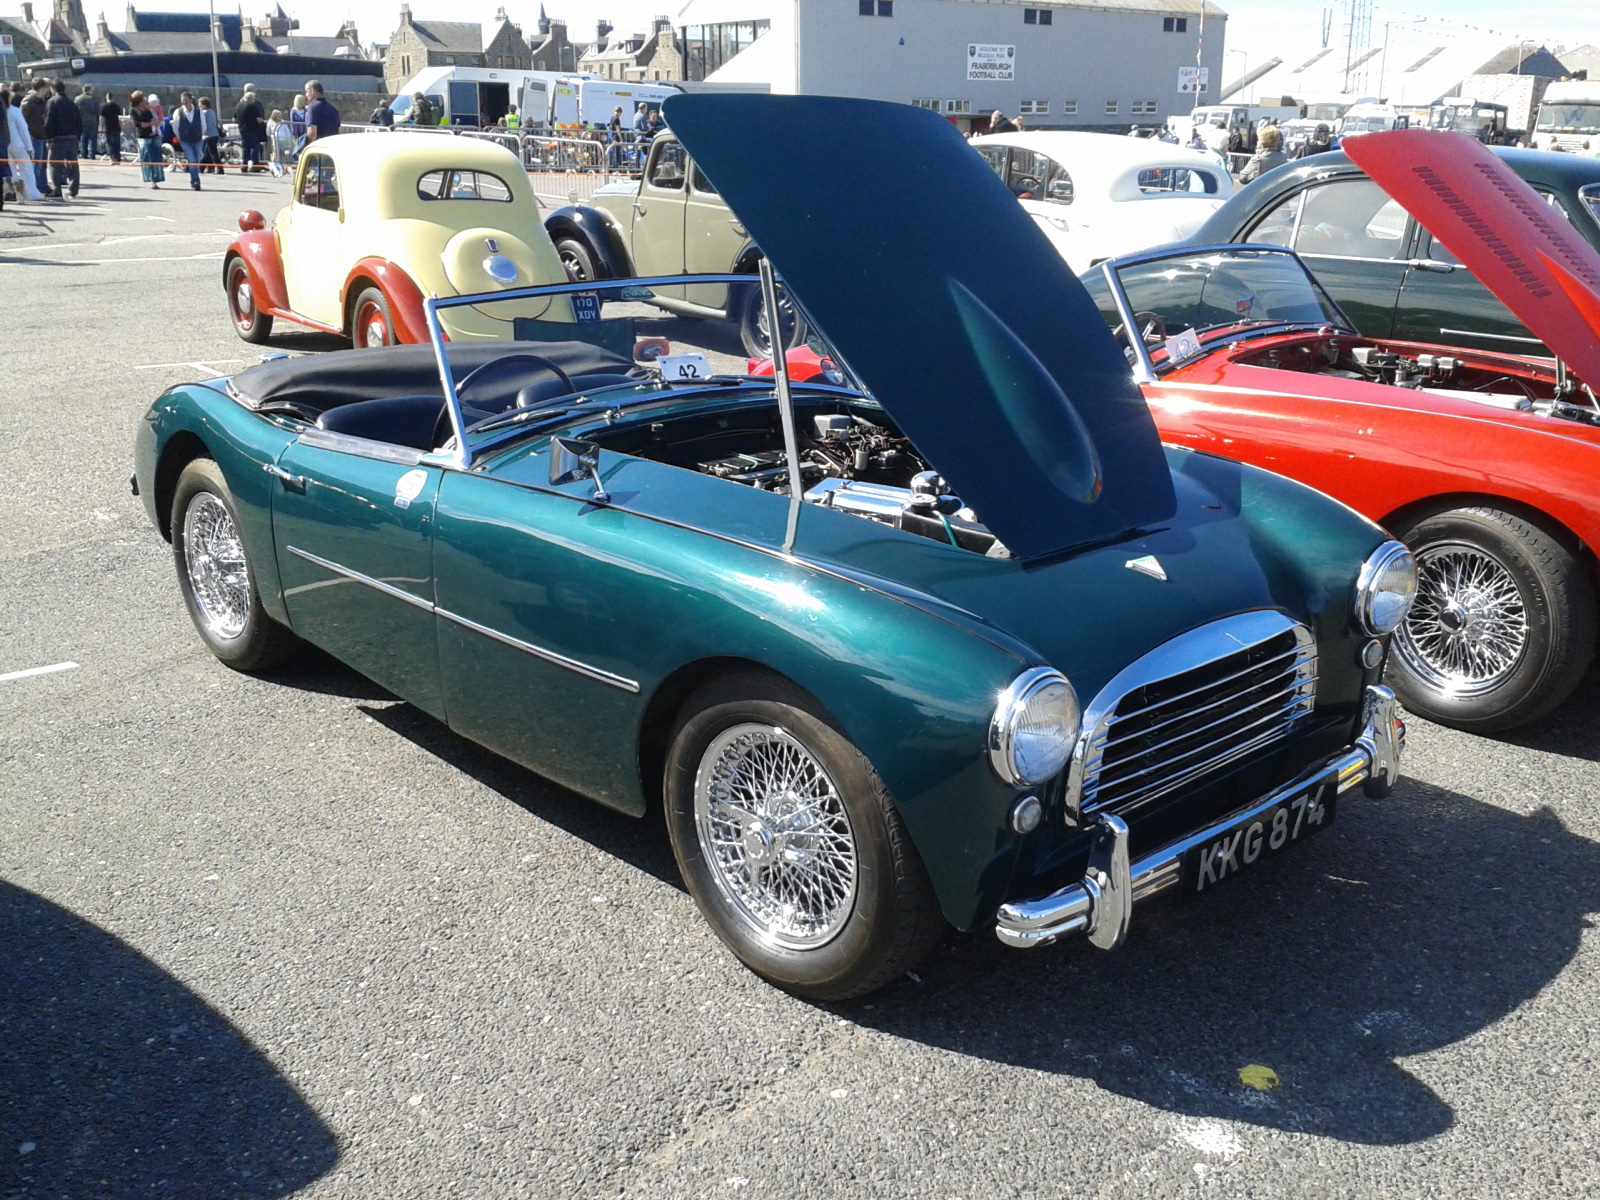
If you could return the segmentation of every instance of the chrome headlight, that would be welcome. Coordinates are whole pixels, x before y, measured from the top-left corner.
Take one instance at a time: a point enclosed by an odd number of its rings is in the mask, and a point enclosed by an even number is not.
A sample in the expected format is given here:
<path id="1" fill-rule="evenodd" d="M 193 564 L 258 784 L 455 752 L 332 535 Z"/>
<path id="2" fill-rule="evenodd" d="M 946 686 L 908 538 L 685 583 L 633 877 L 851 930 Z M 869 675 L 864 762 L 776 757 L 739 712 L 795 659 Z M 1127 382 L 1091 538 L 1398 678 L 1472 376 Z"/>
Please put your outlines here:
<path id="1" fill-rule="evenodd" d="M 1048 667 L 1033 667 L 1019 675 L 1000 695 L 989 728 L 988 749 L 992 767 L 1001 778 L 1014 787 L 1033 787 L 1057 775 L 1070 760 L 1079 730 L 1081 713 L 1074 689 L 1062 674 Z"/>
<path id="2" fill-rule="evenodd" d="M 1416 593 L 1417 585 L 1415 561 L 1409 549 L 1398 541 L 1388 541 L 1372 553 L 1363 565 L 1357 583 L 1355 601 L 1356 620 L 1362 631 L 1371 636 L 1383 636 L 1394 632 L 1405 619 Z"/>

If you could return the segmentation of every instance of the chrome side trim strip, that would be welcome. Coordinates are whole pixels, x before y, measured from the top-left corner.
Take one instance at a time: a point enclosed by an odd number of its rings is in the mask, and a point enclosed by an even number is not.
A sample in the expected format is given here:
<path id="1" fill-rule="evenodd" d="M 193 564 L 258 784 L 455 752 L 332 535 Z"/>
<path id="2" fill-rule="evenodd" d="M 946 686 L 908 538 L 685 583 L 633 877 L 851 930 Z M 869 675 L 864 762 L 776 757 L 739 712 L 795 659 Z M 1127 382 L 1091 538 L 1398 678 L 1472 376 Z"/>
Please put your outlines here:
<path id="1" fill-rule="evenodd" d="M 385 582 L 345 567 L 291 545 L 285 545 L 289 553 L 335 574 L 370 587 L 384 594 L 426 611 L 434 611 L 434 606 L 431 601 Z"/>
<path id="2" fill-rule="evenodd" d="M 638 693 L 641 687 L 637 681 L 612 673 L 510 636 L 442 608 L 436 608 L 435 612 L 440 617 L 506 645 L 595 680 L 631 693 Z"/>
<path id="3" fill-rule="evenodd" d="M 637 681 L 615 674 L 524 641 L 437 606 L 430 601 L 380 580 L 345 567 L 289 544 L 286 549 L 292 554 L 336 575 L 364 585 L 501 643 L 584 676 L 631 693 L 638 693 L 641 687 Z"/>

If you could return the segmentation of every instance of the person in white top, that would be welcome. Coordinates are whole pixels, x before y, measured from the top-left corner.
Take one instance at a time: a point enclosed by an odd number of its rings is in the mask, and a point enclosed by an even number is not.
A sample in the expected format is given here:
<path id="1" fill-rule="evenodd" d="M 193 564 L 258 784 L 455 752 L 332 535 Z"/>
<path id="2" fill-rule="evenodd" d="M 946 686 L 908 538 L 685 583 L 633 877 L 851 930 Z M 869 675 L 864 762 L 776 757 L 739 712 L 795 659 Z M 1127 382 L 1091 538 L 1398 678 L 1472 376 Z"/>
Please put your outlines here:
<path id="1" fill-rule="evenodd" d="M 32 144 L 26 121 L 18 104 L 12 103 L 6 107 L 4 116 L 7 121 L 9 140 L 8 154 L 12 172 L 12 184 L 19 189 L 17 198 L 31 201 L 41 201 L 43 196 L 37 185 L 36 176 L 30 153 Z"/>

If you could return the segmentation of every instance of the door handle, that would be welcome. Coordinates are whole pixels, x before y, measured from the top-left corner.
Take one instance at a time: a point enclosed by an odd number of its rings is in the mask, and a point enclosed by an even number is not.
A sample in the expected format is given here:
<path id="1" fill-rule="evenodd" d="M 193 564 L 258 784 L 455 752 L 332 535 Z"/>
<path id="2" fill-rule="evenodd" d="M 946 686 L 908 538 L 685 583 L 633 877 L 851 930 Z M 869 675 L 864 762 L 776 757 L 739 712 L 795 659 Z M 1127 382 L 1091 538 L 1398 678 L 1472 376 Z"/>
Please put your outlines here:
<path id="1" fill-rule="evenodd" d="M 1430 259 L 1414 259 L 1409 264 L 1413 269 L 1433 273 L 1452 273 L 1456 268 L 1456 264 Z"/>
<path id="2" fill-rule="evenodd" d="M 263 468 L 266 473 L 280 480 L 287 489 L 304 493 L 307 483 L 306 477 L 295 474 L 273 463 L 266 463 Z"/>
<path id="3" fill-rule="evenodd" d="M 741 224 L 739 220 L 735 219 L 729 219 L 728 223 L 739 235 L 743 236 L 747 234 L 745 227 Z"/>
<path id="4" fill-rule="evenodd" d="M 632 205 L 633 210 L 640 216 L 645 215 L 646 209 L 636 201 Z"/>

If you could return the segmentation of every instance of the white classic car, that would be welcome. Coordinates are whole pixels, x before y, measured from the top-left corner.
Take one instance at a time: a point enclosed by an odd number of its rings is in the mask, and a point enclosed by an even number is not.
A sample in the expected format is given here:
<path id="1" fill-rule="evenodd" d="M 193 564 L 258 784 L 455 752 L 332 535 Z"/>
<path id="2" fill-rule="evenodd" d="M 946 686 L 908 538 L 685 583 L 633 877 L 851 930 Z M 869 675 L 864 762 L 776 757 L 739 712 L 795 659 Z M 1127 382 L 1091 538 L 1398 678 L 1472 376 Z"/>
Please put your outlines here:
<path id="1" fill-rule="evenodd" d="M 1073 270 L 1080 273 L 1102 260 L 1178 240 L 1194 232 L 1235 191 L 1231 177 L 1213 154 L 1150 139 L 1094 133 L 1043 132 L 992 135 L 973 140 L 973 145 L 1006 184 Z"/>

